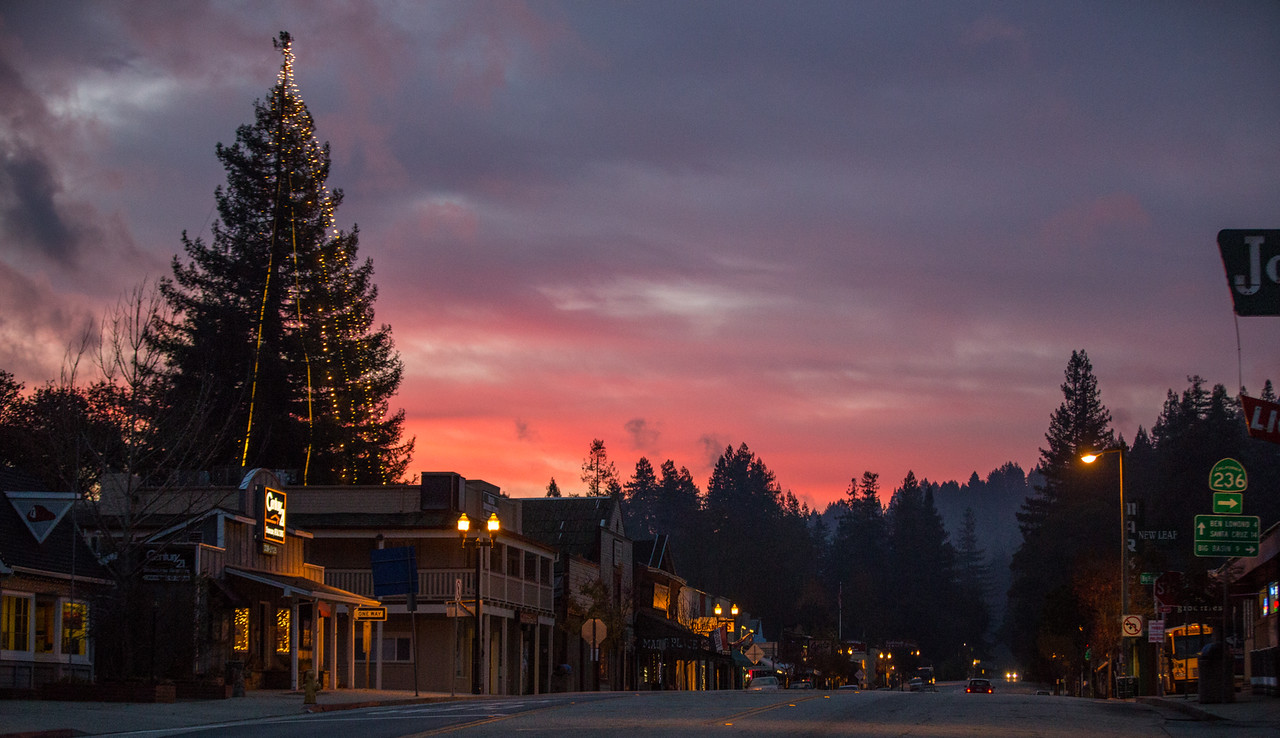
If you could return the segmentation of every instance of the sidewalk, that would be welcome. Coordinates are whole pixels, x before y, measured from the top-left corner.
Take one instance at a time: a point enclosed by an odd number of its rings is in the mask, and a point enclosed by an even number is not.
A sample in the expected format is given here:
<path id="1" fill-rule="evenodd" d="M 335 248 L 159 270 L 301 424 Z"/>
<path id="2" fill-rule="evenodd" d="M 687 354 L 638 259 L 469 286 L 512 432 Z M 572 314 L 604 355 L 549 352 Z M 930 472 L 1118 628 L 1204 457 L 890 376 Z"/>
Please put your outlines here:
<path id="1" fill-rule="evenodd" d="M 156 704 L 22 700 L 0 700 L 0 738 L 60 738 L 64 736 L 99 735 L 128 731 L 159 730 L 238 722 L 243 720 L 331 710 L 391 704 L 449 701 L 453 699 L 473 699 L 473 695 L 423 692 L 416 696 L 413 691 L 365 690 L 343 690 L 319 692 L 315 705 L 304 705 L 304 694 L 299 691 L 255 690 L 247 692 L 245 697 L 220 700 L 181 701 L 167 704 Z"/>
<path id="2" fill-rule="evenodd" d="M 1225 720 L 1246 725 L 1263 726 L 1274 726 L 1280 734 L 1280 697 L 1276 697 L 1246 693 L 1236 693 L 1234 702 L 1201 705 L 1196 695 L 1158 697 L 1150 696 L 1137 698 L 1138 702 L 1160 708 L 1173 709 L 1201 720 Z"/>

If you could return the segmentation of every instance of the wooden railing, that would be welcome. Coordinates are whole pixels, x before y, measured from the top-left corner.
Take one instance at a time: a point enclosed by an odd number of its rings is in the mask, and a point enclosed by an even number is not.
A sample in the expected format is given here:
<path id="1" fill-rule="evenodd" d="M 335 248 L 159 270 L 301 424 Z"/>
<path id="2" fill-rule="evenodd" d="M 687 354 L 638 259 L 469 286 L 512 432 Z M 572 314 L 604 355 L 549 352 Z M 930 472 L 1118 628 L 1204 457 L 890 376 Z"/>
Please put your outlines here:
<path id="1" fill-rule="evenodd" d="M 553 610 L 553 595 L 551 586 L 527 581 L 493 572 L 482 572 L 486 577 L 483 595 L 485 600 L 547 611 Z M 419 583 L 418 602 L 439 603 L 454 599 L 457 580 L 461 580 L 462 598 L 467 599 L 475 598 L 474 587 L 475 571 L 470 569 L 419 569 L 418 574 Z M 369 597 L 374 597 L 372 571 L 368 569 L 331 569 L 324 570 L 324 582 L 329 585 Z"/>

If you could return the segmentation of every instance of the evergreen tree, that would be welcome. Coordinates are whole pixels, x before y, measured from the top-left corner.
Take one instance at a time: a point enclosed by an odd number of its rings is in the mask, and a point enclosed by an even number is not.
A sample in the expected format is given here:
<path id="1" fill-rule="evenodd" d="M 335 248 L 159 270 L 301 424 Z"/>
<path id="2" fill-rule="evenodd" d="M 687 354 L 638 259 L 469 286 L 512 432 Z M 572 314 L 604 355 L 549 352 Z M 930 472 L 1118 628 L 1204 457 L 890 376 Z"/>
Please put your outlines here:
<path id="1" fill-rule="evenodd" d="M 910 470 L 891 499 L 887 513 L 889 558 L 886 576 L 892 583 L 889 600 L 892 621 L 902 636 L 916 641 L 924 652 L 932 654 L 948 654 L 957 649 L 961 642 L 956 636 L 954 613 L 948 612 L 948 605 L 955 602 L 955 555 L 929 489 L 918 482 Z"/>
<path id="2" fill-rule="evenodd" d="M 215 192 L 219 219 L 213 224 L 211 242 L 181 237 L 187 261 L 173 260 L 173 275 L 160 287 L 176 316 L 158 342 L 169 358 L 176 396 L 209 388 L 212 406 L 227 419 L 234 432 L 218 442 L 215 458 L 232 467 L 264 466 L 299 470 L 299 483 L 387 483 L 402 478 L 414 441 L 402 441 L 403 411 L 389 413 L 389 401 L 402 381 L 402 363 L 394 349 L 389 325 L 374 329 L 372 262 L 357 260 L 358 228 L 345 233 L 335 227 L 335 214 L 343 199 L 341 190 L 328 190 L 329 148 L 315 138 L 313 120 L 294 83 L 292 39 L 282 32 L 277 45 L 284 57 L 279 77 L 267 100 L 255 102 L 255 122 L 239 127 L 234 145 L 215 147 L 228 181 Z"/>
<path id="3" fill-rule="evenodd" d="M 793 603 L 797 601 L 804 583 L 788 566 L 791 550 L 808 546 L 807 536 L 798 538 L 795 527 L 784 523 L 786 501 L 773 473 L 744 443 L 737 449 L 728 446 L 716 464 L 706 488 L 703 532 L 705 546 L 696 563 L 696 586 L 713 589 L 739 599 L 746 609 L 761 616 L 772 627 L 786 627 L 794 617 Z"/>
<path id="4" fill-rule="evenodd" d="M 553 497 L 558 498 L 562 496 L 561 492 L 558 485 L 552 476 L 547 487 L 546 493 L 546 497 Z"/>
<path id="5" fill-rule="evenodd" d="M 706 543 L 701 506 L 701 494 L 688 469 L 684 466 L 677 468 L 673 460 L 667 459 L 661 466 L 657 502 L 653 515 L 654 532 L 668 534 L 678 562 L 688 562 L 689 566 L 700 560 Z"/>
<path id="6" fill-rule="evenodd" d="M 971 507 L 966 509 L 956 547 L 956 580 L 958 591 L 958 599 L 956 611 L 956 622 L 963 642 L 974 645 L 980 650 L 984 649 L 991 623 L 989 599 L 991 591 L 991 574 L 985 551 L 981 547 L 978 539 L 976 517 Z"/>
<path id="7" fill-rule="evenodd" d="M 621 493 L 621 486 L 619 482 L 615 465 L 608 457 L 604 441 L 600 439 L 593 439 L 587 456 L 582 465 L 581 479 L 587 486 L 586 496 L 604 496 Z"/>
<path id="8" fill-rule="evenodd" d="M 642 457 L 637 461 L 634 474 L 630 480 L 622 486 L 627 504 L 624 508 L 626 529 L 629 536 L 637 540 L 650 538 L 657 533 L 670 533 L 658 529 L 656 524 L 661 489 L 651 464 L 646 457 Z"/>
<path id="9" fill-rule="evenodd" d="M 1074 351 L 1064 373 L 1063 402 L 1052 414 L 1046 437 L 1048 448 L 1042 448 L 1040 471 L 1043 481 L 1017 514 L 1024 538 L 1012 561 L 1006 628 L 1014 654 L 1030 673 L 1047 678 L 1055 676 L 1055 655 L 1066 655 L 1073 669 L 1082 666 L 1083 635 L 1092 623 L 1081 622 L 1076 609 L 1061 607 L 1063 601 L 1071 600 L 1080 576 L 1104 565 L 1118 571 L 1118 554 L 1114 533 L 1120 526 L 1116 477 L 1095 469 L 1083 470 L 1079 458 L 1082 453 L 1116 448 L 1108 411 L 1101 401 L 1090 361 L 1084 351 Z M 1088 613 L 1086 617 L 1099 622 L 1109 618 L 1118 623 L 1118 611 Z"/>
<path id="10" fill-rule="evenodd" d="M 832 546 L 833 572 L 842 596 L 845 633 L 878 640 L 889 635 L 886 631 L 885 595 L 889 590 L 886 574 L 887 531 L 879 495 L 878 474 L 866 470 L 859 480 L 852 480 L 846 492 L 846 512 L 838 520 Z"/>

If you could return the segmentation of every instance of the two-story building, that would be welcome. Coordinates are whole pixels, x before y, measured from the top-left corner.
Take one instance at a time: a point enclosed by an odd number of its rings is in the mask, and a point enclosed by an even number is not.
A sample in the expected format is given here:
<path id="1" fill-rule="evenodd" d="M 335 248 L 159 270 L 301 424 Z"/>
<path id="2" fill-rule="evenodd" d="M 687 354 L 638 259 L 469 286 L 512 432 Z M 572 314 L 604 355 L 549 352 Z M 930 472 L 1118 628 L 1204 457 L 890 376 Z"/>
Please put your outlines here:
<path id="1" fill-rule="evenodd" d="M 484 694 L 531 694 L 549 691 L 554 620 L 552 586 L 554 550 L 522 533 L 521 507 L 494 485 L 448 472 L 426 472 L 418 485 L 303 487 L 289 490 L 293 520 L 312 534 L 311 555 L 324 566 L 327 584 L 370 597 L 375 595 L 374 551 L 396 549 L 410 554 L 417 590 L 411 603 L 408 593 L 380 597 L 386 619 L 368 623 L 355 644 L 356 658 L 352 684 L 365 688 L 464 693 L 479 687 Z M 457 524 L 463 513 L 473 524 L 465 546 Z M 476 533 L 492 515 L 500 525 L 496 533 Z M 478 585 L 480 598 L 479 649 L 475 611 Z"/>
<path id="2" fill-rule="evenodd" d="M 528 498 L 519 499 L 525 534 L 555 551 L 555 613 L 560 637 L 556 639 L 555 662 L 558 670 L 554 688 L 563 691 L 586 691 L 635 688 L 633 588 L 633 544 L 624 532 L 621 500 L 613 496 L 594 497 Z M 594 648 L 590 641 L 593 620 L 605 633 Z"/>

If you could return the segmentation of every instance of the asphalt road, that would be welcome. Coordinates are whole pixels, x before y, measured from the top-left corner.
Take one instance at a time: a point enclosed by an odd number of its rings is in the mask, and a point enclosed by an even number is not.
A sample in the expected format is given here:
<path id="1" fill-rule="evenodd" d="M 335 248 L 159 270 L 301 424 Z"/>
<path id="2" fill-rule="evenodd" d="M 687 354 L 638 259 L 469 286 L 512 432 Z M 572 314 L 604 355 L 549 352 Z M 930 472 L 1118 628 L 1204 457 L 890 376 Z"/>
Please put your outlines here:
<path id="1" fill-rule="evenodd" d="M 480 736 L 664 736 L 744 735 L 867 736 L 1088 736 L 1094 738 L 1113 736 L 1273 735 L 1274 725 L 1267 729 L 1190 720 L 1187 716 L 1131 702 L 1089 700 L 1036 694 L 1029 687 L 998 684 L 994 695 L 967 695 L 959 684 L 941 685 L 939 692 L 843 691 L 704 692 L 614 693 L 544 696 L 380 707 L 274 718 L 175 731 L 142 731 L 114 735 L 167 736 L 310 738 L 341 735 L 362 738 L 414 738 L 437 735 Z"/>

